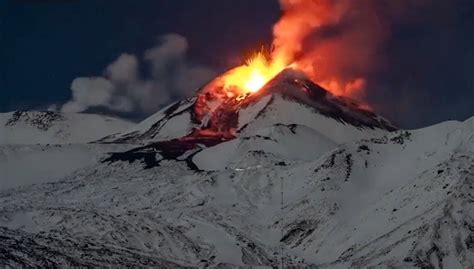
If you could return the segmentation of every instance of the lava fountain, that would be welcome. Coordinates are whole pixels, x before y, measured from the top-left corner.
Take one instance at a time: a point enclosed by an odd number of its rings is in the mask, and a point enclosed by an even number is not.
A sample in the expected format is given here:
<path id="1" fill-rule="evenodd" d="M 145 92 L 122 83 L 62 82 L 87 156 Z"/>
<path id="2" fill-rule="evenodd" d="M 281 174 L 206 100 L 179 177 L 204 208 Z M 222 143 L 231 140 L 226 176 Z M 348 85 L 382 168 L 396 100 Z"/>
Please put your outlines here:
<path id="1" fill-rule="evenodd" d="M 204 131 L 212 135 L 225 133 L 227 137 L 233 135 L 231 126 L 236 125 L 230 119 L 235 119 L 234 114 L 238 112 L 240 108 L 250 101 L 249 96 L 254 96 L 270 81 L 283 71 L 290 68 L 302 73 L 311 81 L 322 86 L 333 95 L 348 97 L 357 96 L 365 86 L 365 79 L 357 74 L 349 76 L 337 68 L 340 62 L 350 61 L 345 57 L 340 57 L 346 47 L 336 46 L 332 42 L 341 43 L 345 39 L 337 39 L 320 43 L 312 41 L 309 47 L 306 41 L 317 36 L 321 36 L 334 26 L 338 26 L 342 19 L 352 14 L 352 1 L 314 0 L 279 0 L 283 13 L 279 21 L 274 25 L 273 34 L 272 50 L 267 54 L 263 52 L 256 53 L 240 66 L 233 68 L 216 78 L 198 92 L 194 108 L 195 122 L 200 124 L 199 129 L 201 135 Z M 341 66 L 341 70 L 347 70 Z"/>
<path id="2" fill-rule="evenodd" d="M 278 74 L 285 69 L 289 67 L 289 64 L 284 62 L 282 57 L 275 57 L 271 59 L 262 52 L 258 52 L 242 65 L 230 70 L 214 80 L 209 86 L 208 88 L 221 89 L 226 98 L 234 98 L 240 101 L 250 94 L 258 92 L 264 85 Z"/>

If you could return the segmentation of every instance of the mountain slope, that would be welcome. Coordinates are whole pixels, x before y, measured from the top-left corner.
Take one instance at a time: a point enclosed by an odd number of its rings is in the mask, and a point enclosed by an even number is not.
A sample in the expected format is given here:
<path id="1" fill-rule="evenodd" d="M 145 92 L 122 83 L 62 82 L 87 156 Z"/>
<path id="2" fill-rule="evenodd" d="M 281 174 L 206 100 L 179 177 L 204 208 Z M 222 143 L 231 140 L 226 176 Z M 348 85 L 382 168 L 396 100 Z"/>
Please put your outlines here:
<path id="1" fill-rule="evenodd" d="M 284 265 L 316 266 L 324 268 L 370 267 L 397 268 L 471 268 L 474 264 L 473 180 L 474 170 L 474 119 L 463 123 L 450 122 L 427 128 L 408 132 L 399 132 L 380 137 L 346 143 L 312 161 L 280 159 L 274 154 L 261 157 L 258 167 L 247 169 L 230 168 L 217 171 L 194 172 L 183 163 L 165 160 L 159 166 L 143 169 L 142 163 L 115 162 L 111 164 L 104 163 L 78 172 L 59 182 L 20 188 L 0 193 L 1 226 L 5 227 L 2 245 L 7 251 L 0 260 L 0 264 L 15 266 L 25 264 L 8 255 L 28 255 L 29 259 L 38 260 L 46 252 L 64 265 L 86 265 L 85 261 L 73 255 L 64 260 L 44 247 L 54 240 L 54 249 L 77 249 L 78 253 L 87 252 L 93 265 L 118 262 L 116 248 L 153 258 L 139 258 L 143 265 L 153 265 L 157 261 L 169 261 L 181 266 L 218 266 L 252 265 L 279 266 L 283 260 Z M 11 240 L 22 240 L 23 244 L 12 249 Z M 121 258 L 123 266 L 132 265 L 133 261 Z M 41 237 L 34 244 L 26 239 Z M 105 249 L 99 255 L 95 249 Z"/>
<path id="2" fill-rule="evenodd" d="M 0 114 L 0 190 L 21 186 L 46 182 L 52 182 L 60 179 L 79 169 L 96 164 L 101 160 L 106 152 L 127 149 L 127 146 L 99 145 L 89 145 L 85 144 L 111 134 L 129 129 L 133 124 L 123 120 L 99 115 L 49 112 L 25 111 L 19 111 Z"/>
<path id="3" fill-rule="evenodd" d="M 292 70 L 283 72 L 256 94 L 243 99 L 221 99 L 212 94 L 214 89 L 203 88 L 196 96 L 171 105 L 126 132 L 109 136 L 87 146 L 96 151 L 94 162 L 63 175 L 60 180 L 33 185 L 24 185 L 0 191 L 0 267 L 25 267 L 31 265 L 74 267 L 118 265 L 125 267 L 202 267 L 233 268 L 246 266 L 336 268 L 474 268 L 474 118 L 464 122 L 447 122 L 414 131 L 399 130 L 387 121 L 350 100 L 333 96 Z M 25 150 L 14 145 L 12 152 Z M 37 153 L 45 148 L 29 149 Z"/>
<path id="4" fill-rule="evenodd" d="M 231 140 L 209 148 L 204 149 L 193 156 L 192 160 L 199 169 L 208 170 L 222 170 L 227 168 L 238 169 L 246 169 L 250 167 L 258 167 L 263 159 L 267 159 L 272 158 L 276 161 L 283 160 L 304 160 L 308 161 L 317 159 L 327 152 L 338 146 L 336 142 L 322 135 L 313 129 L 303 125 L 292 124 L 290 125 L 277 124 L 270 127 L 264 128 L 254 133 Z"/>
<path id="5" fill-rule="evenodd" d="M 91 114 L 62 113 L 54 112 L 20 111 L 5 113 L 0 114 L 0 144 L 56 144 L 79 143 L 85 143 L 94 141 L 108 135 L 124 131 L 133 126 L 133 123 L 111 117 Z"/>
<path id="6" fill-rule="evenodd" d="M 196 96 L 173 104 L 156 113 L 124 134 L 108 137 L 102 142 L 125 143 L 137 143 L 142 144 L 173 139 L 190 135 L 197 131 L 201 131 L 217 133 L 226 133 L 225 136 L 232 138 L 256 129 L 264 128 L 277 124 L 298 124 L 305 125 L 338 142 L 343 142 L 381 134 L 387 131 L 398 130 L 395 126 L 381 117 L 365 109 L 350 99 L 334 96 L 308 79 L 305 75 L 293 70 L 285 70 L 258 92 L 242 100 L 236 100 L 232 98 L 223 100 L 215 93 L 211 83 L 197 92 Z"/>
<path id="7" fill-rule="evenodd" d="M 212 82 L 198 92 L 196 96 L 171 105 L 145 120 L 127 133 L 106 137 L 98 142 L 107 143 L 144 144 L 127 152 L 116 152 L 106 162 L 123 161 L 132 162 L 138 160 L 144 161 L 147 168 L 159 165 L 163 160 L 174 160 L 186 162 L 189 167 L 196 170 L 200 169 L 191 159 L 198 153 L 197 159 L 210 163 L 216 162 L 211 158 L 203 158 L 202 150 L 233 139 L 238 138 L 238 141 L 230 141 L 227 145 L 235 144 L 239 141 L 252 138 L 262 138 L 261 131 L 279 126 L 299 126 L 312 135 L 305 135 L 299 146 L 300 150 L 291 148 L 298 145 L 290 142 L 300 140 L 299 134 L 292 131 L 269 147 L 279 147 L 280 152 L 294 152 L 294 154 L 285 154 L 289 158 L 304 159 L 304 156 L 318 157 L 332 146 L 345 142 L 379 136 L 398 129 L 386 120 L 349 99 L 335 96 L 307 79 L 305 75 L 293 70 L 285 70 L 273 79 L 258 92 L 243 99 L 223 97 L 219 89 L 212 88 Z M 219 159 L 220 166 L 225 165 L 224 159 Z M 323 146 L 319 149 L 314 149 L 319 145 Z"/>
<path id="8" fill-rule="evenodd" d="M 129 149 L 130 147 L 126 145 L 108 145 L 86 144 L 75 144 L 37 145 L 28 145 L 0 145 L 0 190 L 4 190 L 16 187 L 57 181 L 62 179 L 77 170 L 96 165 L 112 151 L 117 151 Z"/>

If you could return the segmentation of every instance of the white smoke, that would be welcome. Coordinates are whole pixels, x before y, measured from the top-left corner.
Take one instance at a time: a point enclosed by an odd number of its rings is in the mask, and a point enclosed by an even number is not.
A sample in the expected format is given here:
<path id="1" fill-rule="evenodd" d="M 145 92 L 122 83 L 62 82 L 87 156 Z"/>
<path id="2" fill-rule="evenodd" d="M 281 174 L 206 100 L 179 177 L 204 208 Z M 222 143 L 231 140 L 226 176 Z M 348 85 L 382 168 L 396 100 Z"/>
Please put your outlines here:
<path id="1" fill-rule="evenodd" d="M 102 77 L 81 77 L 74 79 L 71 85 L 72 98 L 60 108 L 62 112 L 81 112 L 92 108 L 101 107 L 116 112 L 126 113 L 130 112 L 148 114 L 155 112 L 161 107 L 174 99 L 182 98 L 188 96 L 201 85 L 211 79 L 215 74 L 212 70 L 206 67 L 190 63 L 186 58 L 188 47 L 188 42 L 183 36 L 176 34 L 168 34 L 158 38 L 158 44 L 145 52 L 142 61 L 151 68 L 149 77 L 145 78 L 140 72 L 140 61 L 135 55 L 127 54 L 120 55 L 114 62 L 107 66 Z"/>

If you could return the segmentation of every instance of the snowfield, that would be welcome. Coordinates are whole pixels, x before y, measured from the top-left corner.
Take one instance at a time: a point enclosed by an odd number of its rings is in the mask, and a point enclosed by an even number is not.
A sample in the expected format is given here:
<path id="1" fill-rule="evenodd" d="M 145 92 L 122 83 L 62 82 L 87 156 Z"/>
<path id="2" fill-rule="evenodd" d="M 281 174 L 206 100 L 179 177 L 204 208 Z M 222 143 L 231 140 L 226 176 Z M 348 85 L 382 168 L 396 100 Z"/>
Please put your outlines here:
<path id="1" fill-rule="evenodd" d="M 125 145 L 108 145 L 86 144 L 58 144 L 54 145 L 6 145 L 0 146 L 0 190 L 4 190 L 9 188 L 47 182 L 53 182 L 61 179 L 79 169 L 98 164 L 103 157 L 110 151 L 124 150 L 130 148 Z"/>
<path id="2" fill-rule="evenodd" d="M 198 124 L 192 121 L 192 99 L 174 104 L 127 131 L 101 139 L 99 143 L 68 145 L 59 147 L 7 145 L 1 146 L 0 165 L 3 186 L 0 190 L 0 267 L 158 267 L 163 268 L 200 267 L 232 268 L 249 267 L 376 268 L 474 268 L 474 117 L 464 122 L 451 121 L 417 130 L 387 130 L 369 125 L 379 119 L 371 115 L 364 119 L 316 109 L 274 92 L 240 111 L 236 138 L 219 142 L 180 140 L 167 140 L 188 134 Z M 51 171 L 51 181 L 46 172 L 41 169 Z M 341 113 L 357 113 L 349 109 Z"/>
<path id="3" fill-rule="evenodd" d="M 66 113 L 31 111 L 18 111 L 7 113 L 0 113 L 0 145 L 17 144 L 56 144 L 85 143 L 94 141 L 104 137 L 104 136 L 122 132 L 133 126 L 133 123 L 112 117 L 90 114 Z"/>
<path id="4" fill-rule="evenodd" d="M 30 111 L 18 111 L 9 113 L 0 113 L 0 190 L 31 184 L 56 181 L 79 169 L 98 163 L 105 153 L 119 149 L 127 149 L 125 145 L 118 146 L 109 145 L 87 144 L 108 135 L 124 131 L 132 127 L 132 123 L 118 119 L 100 115 L 48 112 Z"/>

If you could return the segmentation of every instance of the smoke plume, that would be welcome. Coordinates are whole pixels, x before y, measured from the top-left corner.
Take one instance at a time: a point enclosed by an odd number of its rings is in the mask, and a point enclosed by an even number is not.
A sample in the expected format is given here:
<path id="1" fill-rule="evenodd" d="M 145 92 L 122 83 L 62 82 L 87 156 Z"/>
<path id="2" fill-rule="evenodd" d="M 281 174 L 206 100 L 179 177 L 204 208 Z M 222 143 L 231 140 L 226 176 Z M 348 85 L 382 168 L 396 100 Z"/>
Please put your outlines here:
<path id="1" fill-rule="evenodd" d="M 114 112 L 140 114 L 145 115 L 155 112 L 162 106 L 173 100 L 186 97 L 204 83 L 214 76 L 214 72 L 209 68 L 191 63 L 186 58 L 188 43 L 184 37 L 176 34 L 169 34 L 159 38 L 156 46 L 146 51 L 142 59 L 145 64 L 150 68 L 150 75 L 146 77 L 140 73 L 140 61 L 137 56 L 129 54 L 122 54 L 115 61 L 105 68 L 103 76 L 97 77 L 81 77 L 74 79 L 71 85 L 72 99 L 61 107 L 62 112 L 80 112 L 96 108 L 104 108 Z"/>
<path id="2" fill-rule="evenodd" d="M 423 0 L 417 1 L 362 0 L 358 1 L 348 0 L 279 0 L 283 15 L 274 27 L 274 54 L 283 54 L 289 63 L 294 62 L 317 82 L 336 94 L 355 97 L 359 97 L 366 86 L 367 77 L 375 70 L 382 68 L 383 61 L 379 50 L 390 35 L 391 25 L 428 1 Z"/>

